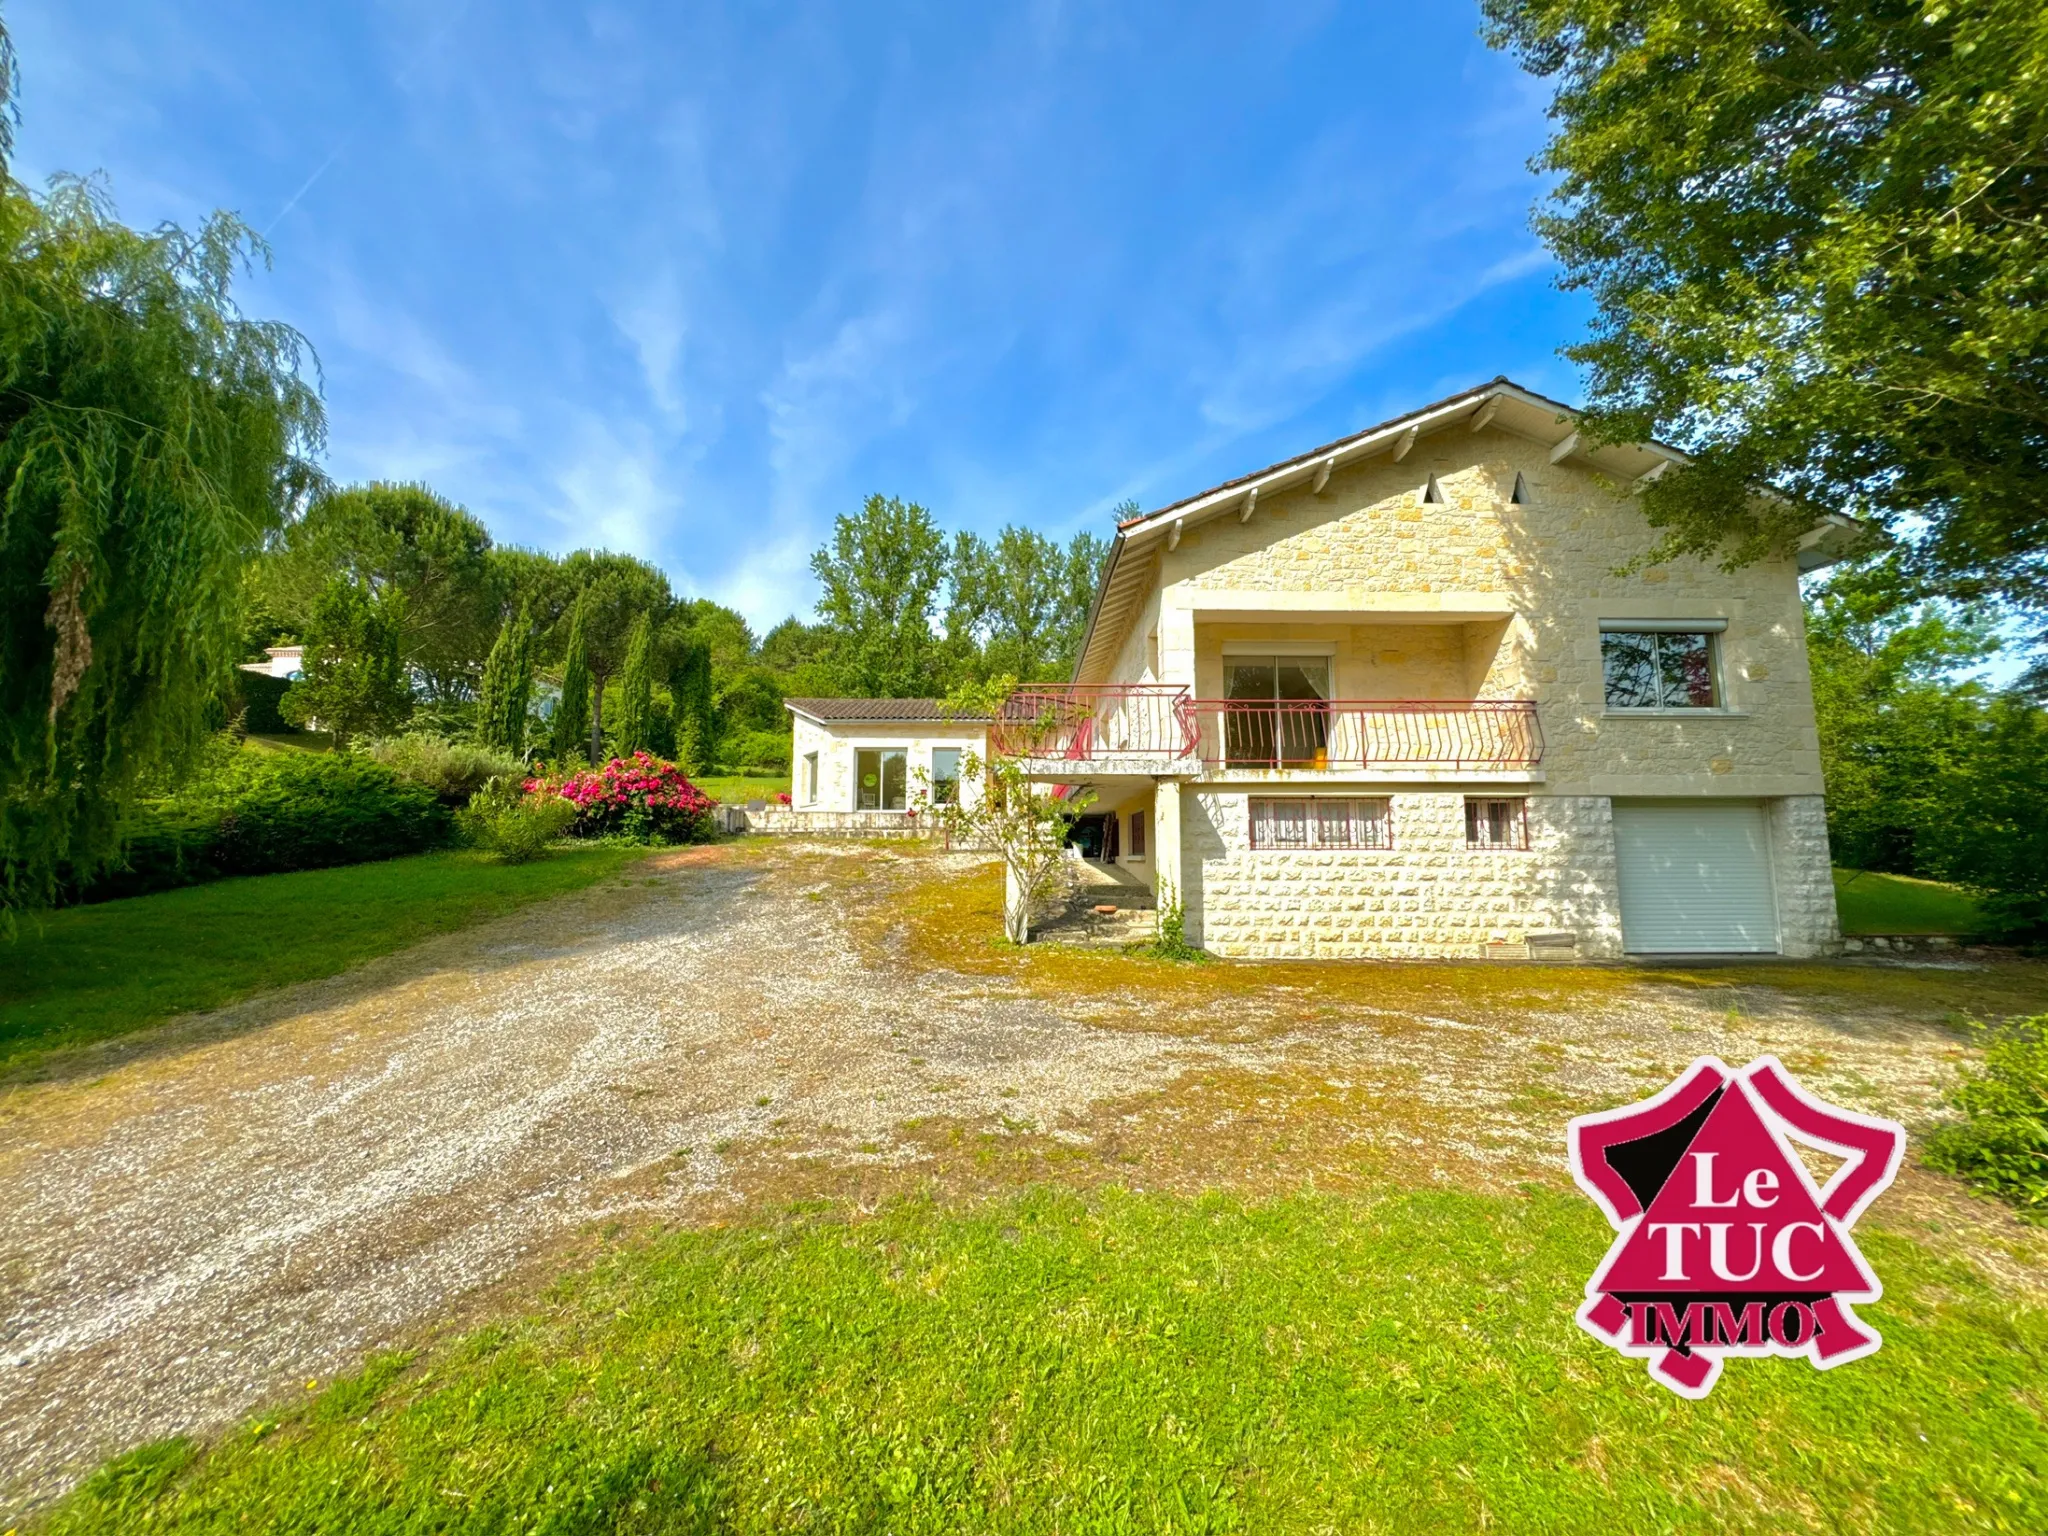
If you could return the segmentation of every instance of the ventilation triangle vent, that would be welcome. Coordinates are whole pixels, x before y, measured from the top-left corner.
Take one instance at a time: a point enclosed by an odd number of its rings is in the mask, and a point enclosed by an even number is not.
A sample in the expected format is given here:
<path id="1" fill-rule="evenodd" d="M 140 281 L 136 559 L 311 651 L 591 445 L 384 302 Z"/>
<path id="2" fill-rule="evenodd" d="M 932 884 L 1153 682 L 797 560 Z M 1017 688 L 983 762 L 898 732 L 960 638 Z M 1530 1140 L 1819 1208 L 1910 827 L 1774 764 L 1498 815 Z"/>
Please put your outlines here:
<path id="1" fill-rule="evenodd" d="M 1422 501 L 1426 504 L 1444 504 L 1446 499 L 1433 472 L 1429 477 L 1422 496 Z"/>
<path id="2" fill-rule="evenodd" d="M 1528 503 L 1529 498 L 1525 480 L 1522 472 L 1518 471 L 1515 476 L 1511 499 L 1511 504 L 1523 505 Z"/>

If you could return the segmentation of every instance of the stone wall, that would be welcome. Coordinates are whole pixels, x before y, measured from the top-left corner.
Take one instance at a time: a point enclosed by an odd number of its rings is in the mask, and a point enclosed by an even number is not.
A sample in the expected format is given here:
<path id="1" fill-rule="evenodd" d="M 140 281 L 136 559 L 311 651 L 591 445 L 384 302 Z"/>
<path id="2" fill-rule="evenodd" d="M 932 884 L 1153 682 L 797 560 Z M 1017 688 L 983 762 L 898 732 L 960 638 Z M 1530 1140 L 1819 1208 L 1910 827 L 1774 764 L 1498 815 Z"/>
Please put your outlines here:
<path id="1" fill-rule="evenodd" d="M 720 807 L 727 819 L 724 830 L 737 833 L 797 836 L 877 838 L 918 838 L 932 836 L 934 831 L 930 818 L 912 818 L 901 812 L 865 812 L 809 811 L 780 806 L 758 810 L 741 807 Z"/>
<path id="2" fill-rule="evenodd" d="M 1842 951 L 1823 798 L 1817 795 L 1783 797 L 1768 803 L 1774 881 L 1782 953 L 1796 957 L 1831 955 Z"/>
<path id="3" fill-rule="evenodd" d="M 1529 850 L 1475 850 L 1467 847 L 1463 794 L 1392 793 L 1393 847 L 1387 850 L 1256 850 L 1250 847 L 1248 795 L 1189 785 L 1182 795 L 1184 894 L 1189 940 L 1222 956 L 1253 958 L 1402 958 L 1481 957 L 1490 943 L 1524 944 L 1532 934 L 1571 933 L 1580 958 L 1609 958 L 1621 953 L 1611 808 L 1605 797 L 1531 797 Z"/>

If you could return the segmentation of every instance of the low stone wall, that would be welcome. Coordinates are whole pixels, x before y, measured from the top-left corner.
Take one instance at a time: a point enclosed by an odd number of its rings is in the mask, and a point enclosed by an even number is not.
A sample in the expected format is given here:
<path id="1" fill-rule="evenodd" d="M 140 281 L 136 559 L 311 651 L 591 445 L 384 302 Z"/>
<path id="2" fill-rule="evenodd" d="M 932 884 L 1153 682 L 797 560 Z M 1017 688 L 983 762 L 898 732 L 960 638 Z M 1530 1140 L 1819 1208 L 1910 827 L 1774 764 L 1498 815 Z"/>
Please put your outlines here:
<path id="1" fill-rule="evenodd" d="M 1968 944 L 1954 936 L 1940 935 L 1862 935 L 1843 938 L 1842 952 L 1847 955 L 1889 954 L 1900 955 L 1928 955 L 1958 958 L 1988 959 L 2008 956 L 2014 951 L 1994 946 Z"/>
<path id="2" fill-rule="evenodd" d="M 783 806 L 755 808 L 729 806 L 721 807 L 722 829 L 734 833 L 818 837 L 881 838 L 920 838 L 932 836 L 935 830 L 929 818 L 913 817 L 901 811 L 877 811 L 855 812 L 804 810 Z"/>

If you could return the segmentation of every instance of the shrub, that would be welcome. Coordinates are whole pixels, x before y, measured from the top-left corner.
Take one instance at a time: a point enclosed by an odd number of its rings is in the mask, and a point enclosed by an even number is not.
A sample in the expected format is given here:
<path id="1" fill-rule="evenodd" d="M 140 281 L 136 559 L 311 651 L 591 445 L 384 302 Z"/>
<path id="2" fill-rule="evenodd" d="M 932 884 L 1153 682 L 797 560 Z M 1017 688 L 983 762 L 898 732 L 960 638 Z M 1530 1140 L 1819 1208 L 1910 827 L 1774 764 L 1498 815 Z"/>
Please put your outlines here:
<path id="1" fill-rule="evenodd" d="M 622 837 L 638 841 L 693 842 L 708 840 L 712 831 L 710 813 L 716 802 L 694 786 L 676 765 L 642 751 L 627 759 L 613 758 L 601 767 L 552 776 L 542 768 L 523 785 L 528 794 L 559 797 L 576 808 L 571 834 L 580 838 Z"/>
<path id="2" fill-rule="evenodd" d="M 246 733 L 269 735 L 293 733 L 298 729 L 284 720 L 279 712 L 280 701 L 291 686 L 290 680 L 263 674 L 254 674 L 237 669 L 235 681 L 243 716 L 243 729 Z"/>
<path id="3" fill-rule="evenodd" d="M 366 749 L 370 756 L 403 779 L 425 787 L 450 808 L 464 806 L 494 777 L 516 782 L 524 768 L 517 758 L 470 744 L 453 742 L 432 733 L 416 731 L 399 736 L 375 740 Z"/>
<path id="4" fill-rule="evenodd" d="M 1930 1136 L 1924 1159 L 1929 1166 L 1962 1177 L 1974 1187 L 2005 1198 L 2036 1219 L 2048 1219 L 2048 1013 L 2013 1021 L 1989 1034 L 1982 1068 L 1962 1067 L 1957 1084 L 1945 1096 L 1967 1118 L 1942 1127 Z"/>
<path id="5" fill-rule="evenodd" d="M 540 857 L 551 843 L 567 834 L 578 815 L 576 806 L 558 795 L 523 793 L 517 779 L 492 778 L 473 797 L 467 809 L 458 817 L 461 828 L 470 844 L 490 852 L 504 863 L 524 863 Z"/>
<path id="6" fill-rule="evenodd" d="M 419 852 L 447 842 L 453 824 L 450 814 L 427 788 L 403 780 L 385 766 L 355 753 L 239 752 L 213 762 L 205 774 L 167 798 L 141 804 L 126 827 L 124 867 L 109 870 L 78 894 L 91 901 L 138 894 L 230 875 L 269 873 L 361 862 Z"/>

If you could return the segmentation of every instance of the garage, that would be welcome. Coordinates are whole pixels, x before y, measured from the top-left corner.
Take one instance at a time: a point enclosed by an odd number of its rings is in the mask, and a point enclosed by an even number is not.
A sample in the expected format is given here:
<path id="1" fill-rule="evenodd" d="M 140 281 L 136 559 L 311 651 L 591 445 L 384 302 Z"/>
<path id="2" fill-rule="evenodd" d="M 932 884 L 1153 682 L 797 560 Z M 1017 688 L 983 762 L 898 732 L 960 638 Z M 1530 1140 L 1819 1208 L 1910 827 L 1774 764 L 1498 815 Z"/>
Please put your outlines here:
<path id="1" fill-rule="evenodd" d="M 1616 801 L 1613 810 L 1624 948 L 1631 953 L 1775 953 L 1780 948 L 1766 809 L 1757 803 L 1704 801 L 1648 803 Z"/>

